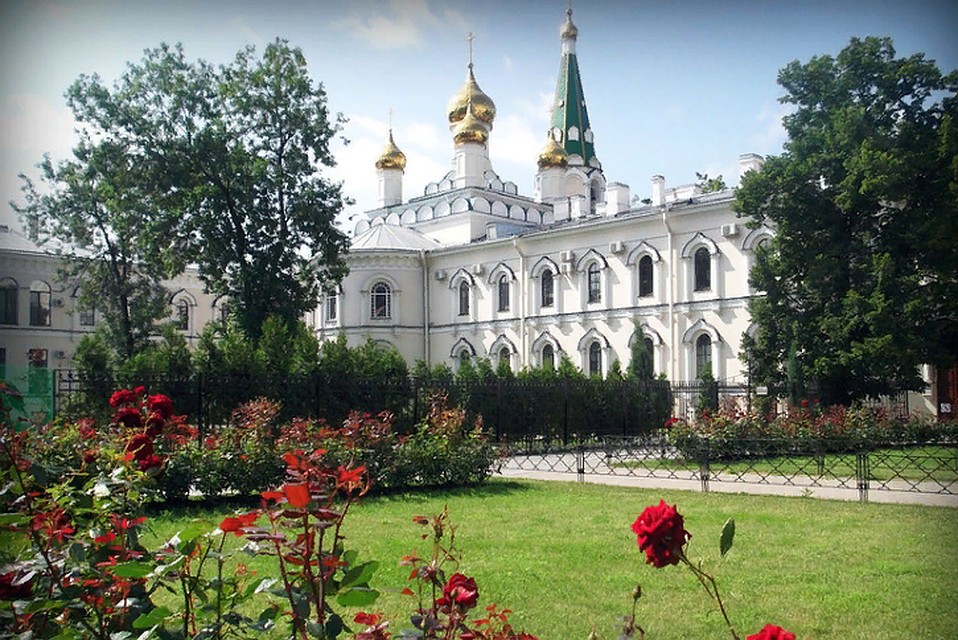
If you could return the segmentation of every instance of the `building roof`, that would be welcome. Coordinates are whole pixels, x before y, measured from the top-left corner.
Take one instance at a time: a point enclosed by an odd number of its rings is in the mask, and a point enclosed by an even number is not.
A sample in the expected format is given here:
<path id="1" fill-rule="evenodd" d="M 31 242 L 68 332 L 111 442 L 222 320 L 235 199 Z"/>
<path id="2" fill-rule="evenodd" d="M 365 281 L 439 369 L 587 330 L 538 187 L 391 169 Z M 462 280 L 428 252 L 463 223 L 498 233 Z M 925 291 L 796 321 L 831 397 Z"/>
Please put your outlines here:
<path id="1" fill-rule="evenodd" d="M 376 224 L 354 238 L 351 243 L 350 250 L 354 252 L 359 251 L 392 250 L 429 250 L 441 247 L 440 243 L 411 228 L 388 224 Z"/>

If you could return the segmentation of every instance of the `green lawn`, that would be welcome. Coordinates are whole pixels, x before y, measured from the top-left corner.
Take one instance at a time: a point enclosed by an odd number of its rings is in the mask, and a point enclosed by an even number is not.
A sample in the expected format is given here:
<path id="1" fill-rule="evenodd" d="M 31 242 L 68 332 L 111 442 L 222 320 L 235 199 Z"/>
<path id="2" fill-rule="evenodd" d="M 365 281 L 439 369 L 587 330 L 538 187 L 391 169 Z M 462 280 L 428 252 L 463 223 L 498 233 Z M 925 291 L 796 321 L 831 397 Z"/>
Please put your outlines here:
<path id="1" fill-rule="evenodd" d="M 880 449 L 869 454 L 871 480 L 882 482 L 897 479 L 913 481 L 958 482 L 958 448 L 951 446 L 937 446 L 931 445 L 904 449 Z M 712 460 L 709 465 L 713 473 L 757 473 L 770 475 L 856 478 L 856 454 L 828 454 L 820 458 L 812 456 L 785 456 L 739 460 Z M 614 463 L 614 467 L 683 470 L 699 470 L 699 462 L 664 458 L 647 459 Z"/>
<path id="2" fill-rule="evenodd" d="M 629 526 L 644 507 L 661 499 L 677 504 L 693 537 L 689 554 L 714 570 L 741 638 L 772 621 L 796 633 L 799 639 L 954 639 L 958 624 L 958 510 L 932 507 L 836 502 L 817 499 L 680 492 L 569 483 L 497 480 L 477 489 L 397 495 L 371 499 L 355 508 L 346 524 L 349 546 L 383 562 L 376 580 L 385 594 L 374 608 L 396 617 L 408 614 L 410 599 L 397 593 L 405 585 L 409 569 L 397 566 L 399 557 L 416 548 L 426 551 L 413 515 L 431 515 L 447 504 L 465 555 L 460 570 L 478 579 L 481 605 L 496 602 L 513 610 L 516 624 L 543 639 L 585 639 L 594 624 L 602 638 L 616 638 L 615 620 L 630 609 L 630 592 L 637 582 L 644 588 L 638 615 L 649 639 L 727 638 L 722 622 L 689 572 L 673 567 L 658 570 L 644 564 Z M 203 517 L 215 526 L 227 510 L 164 513 L 151 519 L 156 537 L 167 538 L 192 517 Z M 724 560 L 719 560 L 718 535 L 727 517 L 736 517 L 737 533 L 734 548 Z M 256 558 L 249 567 L 261 575 L 273 572 L 268 558 Z"/>

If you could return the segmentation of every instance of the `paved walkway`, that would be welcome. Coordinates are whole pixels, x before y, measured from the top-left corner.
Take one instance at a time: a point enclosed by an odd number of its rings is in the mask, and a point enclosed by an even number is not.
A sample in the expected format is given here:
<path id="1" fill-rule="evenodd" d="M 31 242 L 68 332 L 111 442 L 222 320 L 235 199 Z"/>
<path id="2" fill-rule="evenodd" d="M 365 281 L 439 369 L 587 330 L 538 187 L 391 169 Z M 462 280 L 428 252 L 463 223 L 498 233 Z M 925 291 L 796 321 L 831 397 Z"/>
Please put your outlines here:
<path id="1" fill-rule="evenodd" d="M 800 486 L 784 483 L 725 482 L 712 479 L 708 483 L 709 491 L 729 493 L 742 493 L 764 495 L 803 496 L 837 500 L 859 501 L 859 493 L 856 487 L 822 486 Z M 650 476 L 644 477 L 628 474 L 612 474 L 586 473 L 583 477 L 585 482 L 609 485 L 699 491 L 703 490 L 699 479 L 666 478 Z M 869 502 L 882 503 L 917 504 L 958 508 L 958 494 L 929 493 L 912 491 L 898 491 L 886 489 L 869 489 L 867 496 Z M 578 478 L 577 473 L 518 469 L 505 464 L 498 472 L 501 477 L 556 481 L 576 482 Z"/>

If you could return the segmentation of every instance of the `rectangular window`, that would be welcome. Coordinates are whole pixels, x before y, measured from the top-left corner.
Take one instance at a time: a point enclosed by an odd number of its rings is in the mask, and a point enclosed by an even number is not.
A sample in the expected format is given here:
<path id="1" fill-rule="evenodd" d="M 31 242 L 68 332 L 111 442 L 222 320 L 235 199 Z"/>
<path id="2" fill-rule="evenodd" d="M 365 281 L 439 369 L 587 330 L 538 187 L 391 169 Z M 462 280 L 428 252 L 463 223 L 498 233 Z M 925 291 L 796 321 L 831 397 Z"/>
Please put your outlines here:
<path id="1" fill-rule="evenodd" d="M 50 326 L 50 308 L 51 300 L 49 291 L 30 291 L 30 326 Z"/>
<path id="2" fill-rule="evenodd" d="M 18 291 L 15 286 L 5 286 L 0 289 L 0 324 L 11 325 L 15 325 L 18 323 L 17 318 L 17 297 Z"/>
<path id="3" fill-rule="evenodd" d="M 189 323 L 190 307 L 188 301 L 182 300 L 176 303 L 174 325 L 177 330 L 188 331 L 189 329 Z"/>
<path id="4" fill-rule="evenodd" d="M 40 395 L 47 394 L 50 390 L 50 374 L 48 370 L 48 353 L 46 349 L 35 348 L 28 351 L 28 385 L 29 393 Z"/>
<path id="5" fill-rule="evenodd" d="M 80 326 L 93 326 L 95 323 L 95 309 L 90 309 L 86 310 L 79 311 L 79 322 Z"/>
<path id="6" fill-rule="evenodd" d="M 329 322 L 335 322 L 338 318 L 338 296 L 334 293 L 328 293 L 326 297 L 326 320 Z"/>
<path id="7" fill-rule="evenodd" d="M 588 303 L 596 303 L 601 302 L 601 275 L 597 268 L 590 268 L 587 275 L 588 279 Z"/>
<path id="8" fill-rule="evenodd" d="M 551 271 L 546 270 L 542 274 L 541 289 L 542 307 L 552 307 L 554 304 L 554 279 Z"/>

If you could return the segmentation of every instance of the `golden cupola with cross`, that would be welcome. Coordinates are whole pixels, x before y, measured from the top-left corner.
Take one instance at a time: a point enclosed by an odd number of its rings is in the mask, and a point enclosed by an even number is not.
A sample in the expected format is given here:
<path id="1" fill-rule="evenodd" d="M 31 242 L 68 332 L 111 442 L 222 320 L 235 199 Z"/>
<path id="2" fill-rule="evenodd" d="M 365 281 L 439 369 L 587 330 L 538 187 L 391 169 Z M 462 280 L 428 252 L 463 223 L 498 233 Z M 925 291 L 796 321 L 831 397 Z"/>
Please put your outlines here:
<path id="1" fill-rule="evenodd" d="M 453 165 L 456 187 L 482 186 L 485 184 L 485 174 L 491 167 L 488 150 L 489 137 L 497 110 L 491 98 L 481 90 L 475 78 L 472 51 L 473 35 L 469 34 L 467 40 L 469 44 L 469 62 L 467 68 L 465 83 L 450 100 L 447 106 L 447 115 L 453 139 L 455 151 Z"/>

